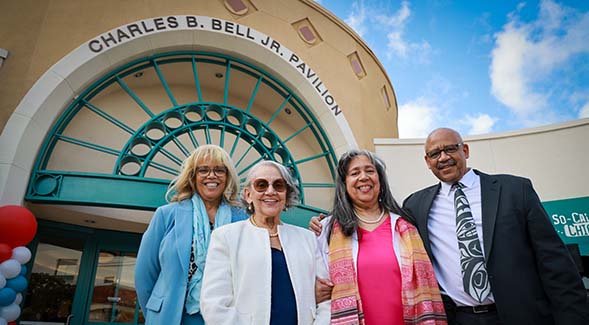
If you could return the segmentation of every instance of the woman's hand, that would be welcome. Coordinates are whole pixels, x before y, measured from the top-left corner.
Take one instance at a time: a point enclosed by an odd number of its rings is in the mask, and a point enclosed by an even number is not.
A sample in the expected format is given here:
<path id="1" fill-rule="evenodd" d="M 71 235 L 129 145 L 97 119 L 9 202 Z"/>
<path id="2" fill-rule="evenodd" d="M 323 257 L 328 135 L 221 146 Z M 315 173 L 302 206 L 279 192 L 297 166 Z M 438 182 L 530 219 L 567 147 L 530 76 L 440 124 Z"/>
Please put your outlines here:
<path id="1" fill-rule="evenodd" d="M 316 278 L 315 288 L 315 292 L 316 304 L 318 304 L 324 301 L 331 299 L 331 293 L 333 288 L 333 284 L 330 279 L 326 278 Z M 313 217 L 316 218 L 318 217 Z"/>
<path id="2" fill-rule="evenodd" d="M 322 227 L 321 220 L 328 216 L 322 213 L 318 216 L 312 217 L 309 222 L 309 230 L 313 232 L 316 236 L 320 236 L 322 232 Z"/>

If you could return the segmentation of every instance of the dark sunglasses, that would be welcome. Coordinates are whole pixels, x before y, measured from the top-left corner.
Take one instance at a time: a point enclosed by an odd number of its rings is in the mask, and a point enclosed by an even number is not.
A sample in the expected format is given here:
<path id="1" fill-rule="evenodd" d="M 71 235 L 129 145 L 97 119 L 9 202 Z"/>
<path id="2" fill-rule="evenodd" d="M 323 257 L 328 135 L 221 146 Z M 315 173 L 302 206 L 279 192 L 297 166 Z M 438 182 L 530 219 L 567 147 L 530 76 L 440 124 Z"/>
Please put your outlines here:
<path id="1" fill-rule="evenodd" d="M 448 155 L 455 153 L 463 146 L 463 143 L 461 143 L 457 144 L 447 145 L 440 149 L 435 149 L 428 152 L 426 154 L 427 157 L 432 160 L 436 160 L 440 157 L 442 152 L 446 153 Z"/>
<path id="2" fill-rule="evenodd" d="M 262 179 L 258 179 L 253 182 L 253 186 L 254 190 L 260 193 L 267 191 L 270 186 L 271 185 L 274 189 L 275 191 L 280 192 L 285 192 L 287 189 L 287 184 L 285 180 L 284 179 L 280 179 L 276 180 L 271 184 L 267 181 L 269 180 Z"/>

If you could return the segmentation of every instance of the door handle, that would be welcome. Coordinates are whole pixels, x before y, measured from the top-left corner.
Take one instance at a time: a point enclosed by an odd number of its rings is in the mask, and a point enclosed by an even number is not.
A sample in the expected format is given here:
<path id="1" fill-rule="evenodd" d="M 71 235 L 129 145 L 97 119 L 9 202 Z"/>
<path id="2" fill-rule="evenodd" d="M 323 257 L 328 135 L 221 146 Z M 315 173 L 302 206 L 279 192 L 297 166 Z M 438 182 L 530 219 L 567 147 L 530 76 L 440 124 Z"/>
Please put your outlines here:
<path id="1" fill-rule="evenodd" d="M 118 303 L 122 300 L 121 299 L 120 297 L 115 297 L 109 296 L 108 298 L 107 296 L 107 301 L 111 303 Z"/>
<path id="2" fill-rule="evenodd" d="M 69 314 L 67 317 L 65 325 L 70 325 L 70 323 L 71 319 L 75 316 L 73 314 Z"/>

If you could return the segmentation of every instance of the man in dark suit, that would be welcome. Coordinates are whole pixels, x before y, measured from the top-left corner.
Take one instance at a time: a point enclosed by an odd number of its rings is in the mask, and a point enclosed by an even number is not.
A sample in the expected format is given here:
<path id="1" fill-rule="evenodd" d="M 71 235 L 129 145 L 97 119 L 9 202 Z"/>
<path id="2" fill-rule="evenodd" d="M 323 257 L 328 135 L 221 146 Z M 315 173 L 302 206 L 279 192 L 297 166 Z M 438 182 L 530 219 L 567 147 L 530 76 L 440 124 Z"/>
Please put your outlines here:
<path id="1" fill-rule="evenodd" d="M 451 129 L 441 128 L 430 133 L 425 144 L 425 162 L 440 183 L 414 193 L 405 200 L 404 207 L 414 218 L 427 251 L 432 261 L 443 296 L 450 324 L 585 324 L 589 324 L 587 313 L 586 292 L 571 256 L 555 231 L 529 179 L 508 175 L 489 175 L 468 167 L 469 147 L 462 139 L 459 133 Z M 457 236 L 457 222 L 461 224 L 460 214 L 465 212 L 469 215 L 464 224 L 467 230 Z M 462 204 L 457 217 L 455 202 Z M 472 277 L 466 283 L 462 274 L 467 274 Z M 477 258 L 481 263 L 471 265 Z M 465 236 L 470 241 L 464 245 Z M 463 191 L 456 197 L 456 191 Z"/>

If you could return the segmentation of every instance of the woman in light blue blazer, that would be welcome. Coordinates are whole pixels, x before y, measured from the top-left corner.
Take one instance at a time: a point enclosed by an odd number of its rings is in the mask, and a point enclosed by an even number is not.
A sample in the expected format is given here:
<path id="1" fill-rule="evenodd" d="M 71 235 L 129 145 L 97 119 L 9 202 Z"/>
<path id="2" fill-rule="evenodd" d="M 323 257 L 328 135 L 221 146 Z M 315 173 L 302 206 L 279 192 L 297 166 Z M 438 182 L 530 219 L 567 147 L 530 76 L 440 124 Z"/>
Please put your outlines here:
<path id="1" fill-rule="evenodd" d="M 169 325 L 184 324 L 204 324 L 200 311 L 200 294 L 206 254 L 212 230 L 226 224 L 246 219 L 245 211 L 237 207 L 238 183 L 237 174 L 229 156 L 221 147 L 214 145 L 199 146 L 183 163 L 180 175 L 172 181 L 165 198 L 171 197 L 171 203 L 157 209 L 142 239 L 137 257 L 135 276 L 135 284 L 138 300 L 145 317 L 146 324 L 164 324 Z"/>

